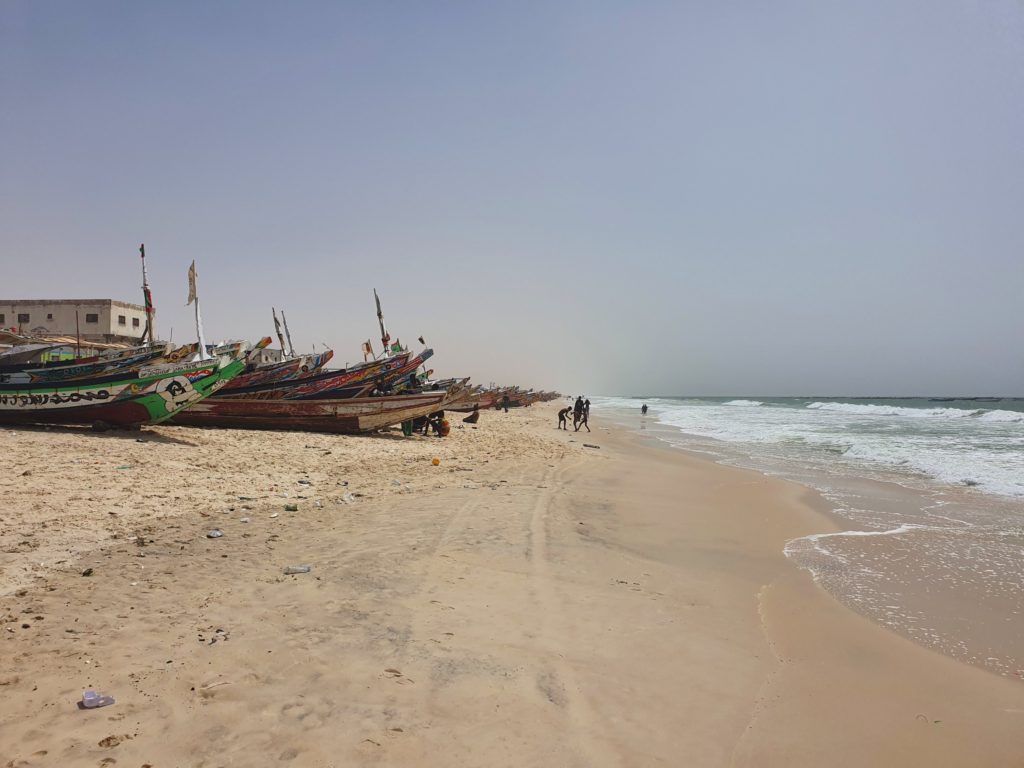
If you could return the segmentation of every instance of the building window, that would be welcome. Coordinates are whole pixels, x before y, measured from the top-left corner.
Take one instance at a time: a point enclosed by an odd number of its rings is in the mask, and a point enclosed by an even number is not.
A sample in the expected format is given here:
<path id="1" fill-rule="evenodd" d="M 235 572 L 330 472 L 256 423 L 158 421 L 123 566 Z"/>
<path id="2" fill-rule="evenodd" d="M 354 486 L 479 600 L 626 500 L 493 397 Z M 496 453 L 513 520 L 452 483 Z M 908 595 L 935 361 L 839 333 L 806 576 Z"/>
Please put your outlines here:
<path id="1" fill-rule="evenodd" d="M 52 313 L 48 313 L 47 316 L 47 320 L 52 320 L 53 318 L 53 317 Z"/>
<path id="2" fill-rule="evenodd" d="M 85 317 L 85 322 L 94 324 L 99 322 L 98 318 L 98 314 L 88 313 Z"/>
<path id="3" fill-rule="evenodd" d="M 126 316 L 122 315 L 118 315 L 118 325 L 122 326 L 126 325 Z"/>
<path id="4" fill-rule="evenodd" d="M 6 322 L 5 315 L 4 313 L 0 313 L 0 324 L 2 324 Z"/>
<path id="5" fill-rule="evenodd" d="M 22 314 L 18 313 L 17 318 L 19 324 L 26 323 L 30 322 L 30 315 L 26 313 Z"/>
<path id="6" fill-rule="evenodd" d="M 132 319 L 132 324 L 133 328 L 138 328 L 140 325 L 140 321 L 138 317 Z"/>

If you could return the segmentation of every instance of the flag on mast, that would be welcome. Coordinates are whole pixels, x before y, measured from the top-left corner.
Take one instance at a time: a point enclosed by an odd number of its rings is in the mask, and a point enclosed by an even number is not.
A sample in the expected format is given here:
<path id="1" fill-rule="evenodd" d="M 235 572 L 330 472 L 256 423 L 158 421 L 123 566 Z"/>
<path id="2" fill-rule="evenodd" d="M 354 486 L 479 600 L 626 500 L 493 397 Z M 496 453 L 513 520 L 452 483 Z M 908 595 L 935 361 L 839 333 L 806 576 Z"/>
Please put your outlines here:
<path id="1" fill-rule="evenodd" d="M 144 303 L 144 307 L 146 314 L 146 326 L 144 330 L 142 338 L 144 339 L 148 338 L 150 344 L 155 344 L 155 324 L 154 320 L 155 310 L 153 303 L 151 291 L 148 282 L 145 259 L 145 249 L 144 244 L 140 244 L 140 255 L 142 264 Z"/>
<path id="2" fill-rule="evenodd" d="M 195 263 L 194 259 L 189 269 L 188 273 L 189 291 L 186 306 L 190 305 L 197 300 L 197 295 L 196 280 L 197 276 Z"/>
<path id="3" fill-rule="evenodd" d="M 287 322 L 286 315 L 282 309 L 282 319 L 284 327 L 285 335 L 287 339 L 288 343 L 288 357 L 294 357 L 295 353 Z"/>
<path id="4" fill-rule="evenodd" d="M 186 305 L 195 304 L 195 316 L 198 350 L 194 360 L 198 361 L 209 359 L 206 346 L 202 323 L 200 304 L 197 293 L 197 273 L 194 259 L 188 271 L 189 291 L 188 299 Z"/>
<path id="5" fill-rule="evenodd" d="M 381 337 L 384 354 L 386 355 L 390 346 L 390 336 L 387 332 L 383 317 L 383 314 L 379 297 L 375 288 L 374 290 L 374 294 L 381 333 Z"/>

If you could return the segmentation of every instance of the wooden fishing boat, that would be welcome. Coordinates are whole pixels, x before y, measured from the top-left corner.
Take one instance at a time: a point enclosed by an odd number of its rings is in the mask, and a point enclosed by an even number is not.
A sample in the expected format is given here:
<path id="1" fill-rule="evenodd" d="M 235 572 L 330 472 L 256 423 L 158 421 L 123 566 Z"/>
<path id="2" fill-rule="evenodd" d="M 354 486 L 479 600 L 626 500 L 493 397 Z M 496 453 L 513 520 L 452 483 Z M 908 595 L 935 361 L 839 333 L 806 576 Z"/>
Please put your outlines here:
<path id="1" fill-rule="evenodd" d="M 26 384 L 0 384 L 0 424 L 92 424 L 98 427 L 129 428 L 166 421 L 185 409 L 206 398 L 244 370 L 246 362 L 240 349 L 236 355 L 199 361 L 136 367 L 101 376 L 73 381 Z"/>
<path id="2" fill-rule="evenodd" d="M 460 394 L 459 387 L 420 394 L 349 398 L 337 400 L 323 399 L 309 400 L 222 398 L 209 398 L 176 415 L 172 422 L 188 426 L 310 431 L 351 434 L 378 431 L 399 423 L 425 416 L 443 409 Z"/>
<path id="3" fill-rule="evenodd" d="M 247 370 L 227 383 L 220 393 L 222 395 L 252 387 L 304 379 L 318 372 L 334 355 L 332 350 L 317 354 L 303 355 L 295 358 L 272 363 L 248 366 Z"/>
<path id="4" fill-rule="evenodd" d="M 460 412 L 469 412 L 475 409 L 483 409 L 489 407 L 483 404 L 483 396 L 485 392 L 481 387 L 467 387 L 463 392 L 454 402 L 449 405 L 447 409 Z"/>
<path id="5" fill-rule="evenodd" d="M 120 346 L 90 355 L 84 356 L 80 355 L 71 359 L 50 360 L 44 361 L 37 359 L 44 353 L 76 346 L 76 341 L 72 339 L 60 342 L 52 341 L 53 337 L 32 337 L 0 332 L 0 338 L 8 339 L 15 344 L 10 349 L 0 354 L 0 373 L 18 372 L 28 369 L 40 368 L 44 369 L 104 361 L 113 362 L 120 358 L 129 357 L 140 354 L 155 347 L 148 345 L 143 345 L 128 347 Z"/>
<path id="6" fill-rule="evenodd" d="M 372 382 L 389 371 L 404 365 L 408 359 L 408 352 L 392 357 L 360 364 L 345 369 L 320 371 L 308 376 L 292 380 L 271 382 L 244 387 L 217 394 L 218 399 L 240 398 L 249 399 L 294 399 L 316 395 L 322 392 L 368 381 L 372 388 Z"/>
<path id="7" fill-rule="evenodd" d="M 377 362 L 387 363 L 381 370 L 349 382 L 326 388 L 320 388 L 317 392 L 290 391 L 287 395 L 287 399 L 342 399 L 368 396 L 372 394 L 392 394 L 393 385 L 416 371 L 418 367 L 433 355 L 433 350 L 428 348 L 410 359 L 407 351 Z"/>
<path id="8" fill-rule="evenodd" d="M 133 368 L 169 362 L 166 358 L 168 352 L 166 348 L 149 348 L 141 347 L 132 349 L 132 354 L 118 356 L 109 359 L 95 358 L 74 359 L 58 365 L 51 364 L 20 367 L 11 371 L 9 366 L 0 366 L 0 383 L 21 384 L 26 385 L 49 382 L 58 382 L 94 378 L 124 371 Z"/>

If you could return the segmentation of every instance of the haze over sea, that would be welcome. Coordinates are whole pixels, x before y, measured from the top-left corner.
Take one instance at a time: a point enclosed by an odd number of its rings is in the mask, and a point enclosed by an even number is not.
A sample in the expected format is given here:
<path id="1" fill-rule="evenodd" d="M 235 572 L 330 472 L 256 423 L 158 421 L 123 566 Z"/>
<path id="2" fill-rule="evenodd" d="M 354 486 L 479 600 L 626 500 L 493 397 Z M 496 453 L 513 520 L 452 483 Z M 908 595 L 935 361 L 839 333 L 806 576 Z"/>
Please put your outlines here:
<path id="1" fill-rule="evenodd" d="M 831 503 L 842 532 L 823 532 L 789 542 L 785 554 L 813 573 L 817 581 L 843 602 L 918 641 L 965 660 L 1009 675 L 1024 676 L 1024 398 L 659 397 L 655 398 L 594 397 L 595 414 L 603 412 L 673 446 L 708 454 L 720 461 L 795 480 L 821 492 Z M 643 402 L 651 409 L 646 419 L 638 415 Z"/>

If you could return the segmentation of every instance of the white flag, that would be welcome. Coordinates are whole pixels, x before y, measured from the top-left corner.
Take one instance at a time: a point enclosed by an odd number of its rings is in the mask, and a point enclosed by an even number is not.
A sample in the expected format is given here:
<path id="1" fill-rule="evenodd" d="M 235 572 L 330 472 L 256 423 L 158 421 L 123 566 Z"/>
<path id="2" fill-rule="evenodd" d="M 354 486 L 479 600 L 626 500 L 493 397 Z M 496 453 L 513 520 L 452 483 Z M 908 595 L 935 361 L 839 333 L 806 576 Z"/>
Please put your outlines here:
<path id="1" fill-rule="evenodd" d="M 197 275 L 196 273 L 195 262 L 193 261 L 189 269 L 188 275 L 189 287 L 189 292 L 186 306 L 191 304 L 197 299 L 196 280 Z"/>

